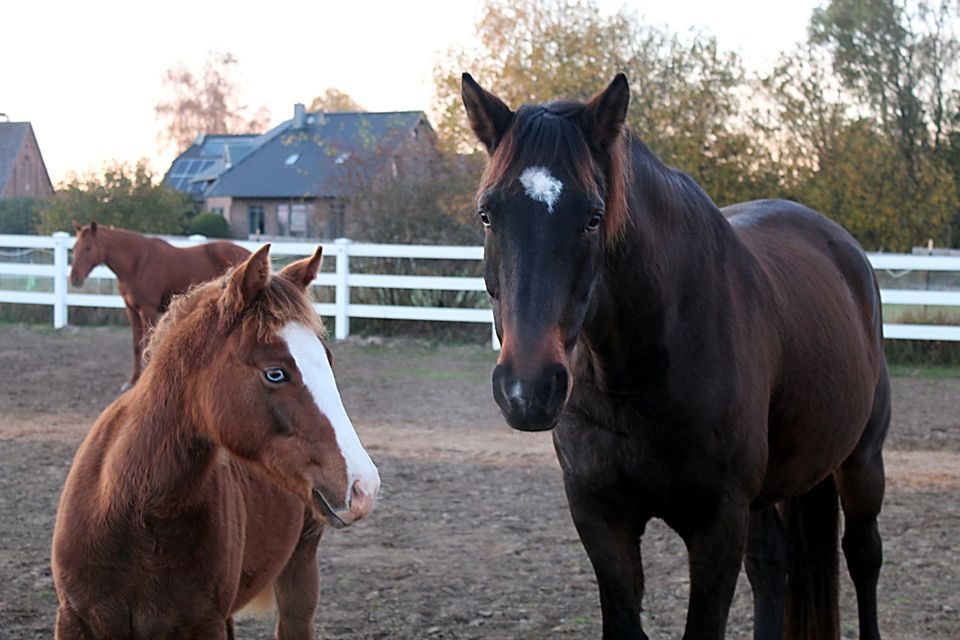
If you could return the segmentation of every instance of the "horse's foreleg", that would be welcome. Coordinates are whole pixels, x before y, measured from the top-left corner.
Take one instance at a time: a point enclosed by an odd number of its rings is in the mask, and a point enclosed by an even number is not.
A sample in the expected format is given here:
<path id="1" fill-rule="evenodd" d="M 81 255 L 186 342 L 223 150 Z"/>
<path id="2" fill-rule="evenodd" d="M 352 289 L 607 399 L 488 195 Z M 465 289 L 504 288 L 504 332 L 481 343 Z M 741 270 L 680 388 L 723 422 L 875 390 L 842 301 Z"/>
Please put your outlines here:
<path id="1" fill-rule="evenodd" d="M 600 594 L 603 630 L 603 639 L 608 640 L 646 640 L 647 636 L 642 629 L 640 618 L 644 585 L 640 546 L 640 539 L 645 523 L 633 523 L 609 513 L 604 513 L 594 500 L 582 494 L 567 482 L 568 501 L 575 526 L 596 574 Z"/>
<path id="2" fill-rule="evenodd" d="M 125 391 L 134 385 L 138 379 L 141 373 L 141 361 L 143 330 L 140 314 L 128 304 L 126 310 L 132 333 L 133 359 L 133 368 L 130 379 L 122 386 L 121 391 Z"/>
<path id="3" fill-rule="evenodd" d="M 744 499 L 742 504 L 723 504 L 713 519 L 701 526 L 679 531 L 687 547 L 689 556 L 690 586 L 689 603 L 683 640 L 722 640 L 743 557 L 747 534 L 749 509 Z"/>
<path id="4" fill-rule="evenodd" d="M 772 506 L 759 511 L 751 512 L 749 524 L 746 558 L 746 571 L 752 588 L 754 601 L 754 640 L 782 640 L 787 571 L 788 552 L 786 535 L 781 517 L 776 507 Z"/>
<path id="5" fill-rule="evenodd" d="M 134 330 L 134 372 L 128 386 L 133 386 L 139 378 L 142 372 L 142 354 L 145 338 L 157 321 L 158 312 L 156 308 L 148 305 L 142 305 L 136 313 L 137 317 L 136 327 Z M 131 317 L 131 326 L 135 324 Z"/>
<path id="6" fill-rule="evenodd" d="M 319 568 L 316 556 L 316 551 L 323 529 L 313 524 L 307 524 L 294 552 L 276 581 L 275 588 L 278 609 L 277 640 L 312 640 L 315 636 L 315 625 L 314 620 L 319 598 Z"/>

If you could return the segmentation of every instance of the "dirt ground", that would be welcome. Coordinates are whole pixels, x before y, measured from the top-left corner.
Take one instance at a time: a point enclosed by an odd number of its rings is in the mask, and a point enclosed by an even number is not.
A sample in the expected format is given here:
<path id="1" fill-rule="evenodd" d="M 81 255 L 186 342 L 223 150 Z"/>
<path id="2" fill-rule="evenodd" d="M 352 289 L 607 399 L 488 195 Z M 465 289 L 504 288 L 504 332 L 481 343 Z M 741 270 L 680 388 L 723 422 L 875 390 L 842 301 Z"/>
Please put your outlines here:
<path id="1" fill-rule="evenodd" d="M 321 544 L 322 595 L 318 615 L 318 636 L 331 639 L 599 638 L 599 605 L 593 573 L 568 516 L 559 473 L 548 435 L 512 433 L 501 420 L 488 389 L 494 354 L 482 346 L 435 347 L 412 341 L 355 341 L 333 345 L 338 379 L 347 408 L 383 479 L 382 497 L 371 519 L 347 530 L 329 533 Z M 113 399 L 129 371 L 129 334 L 122 328 L 47 329 L 0 325 L 0 638 L 51 638 L 56 599 L 49 569 L 49 546 L 58 497 L 76 447 L 100 411 Z M 888 492 L 881 521 L 886 556 L 880 587 L 881 628 L 887 639 L 957 639 L 960 629 L 960 380 L 894 379 L 894 423 L 887 454 Z M 686 560 L 682 542 L 661 523 L 652 522 L 643 543 L 647 582 L 645 627 L 653 639 L 681 636 L 687 596 Z M 750 589 L 742 574 L 727 637 L 748 638 L 751 630 Z M 857 637 L 852 585 L 844 572 L 841 583 L 843 637 Z M 237 624 L 240 638 L 271 638 L 273 621 L 250 619 Z"/>

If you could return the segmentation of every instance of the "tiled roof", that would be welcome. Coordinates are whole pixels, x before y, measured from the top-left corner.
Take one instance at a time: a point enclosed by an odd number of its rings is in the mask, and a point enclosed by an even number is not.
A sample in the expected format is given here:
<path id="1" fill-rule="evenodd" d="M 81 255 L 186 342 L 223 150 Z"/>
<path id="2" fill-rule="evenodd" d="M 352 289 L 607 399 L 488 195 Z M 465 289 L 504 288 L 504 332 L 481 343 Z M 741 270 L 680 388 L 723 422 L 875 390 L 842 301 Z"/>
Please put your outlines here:
<path id="1" fill-rule="evenodd" d="M 360 112 L 325 113 L 305 113 L 302 127 L 294 128 L 294 120 L 287 121 L 257 139 L 243 158 L 232 162 L 232 166 L 224 171 L 204 195 L 210 197 L 281 198 L 334 197 L 346 194 L 358 180 L 374 174 L 404 138 L 411 135 L 425 117 L 421 111 L 376 113 Z"/>

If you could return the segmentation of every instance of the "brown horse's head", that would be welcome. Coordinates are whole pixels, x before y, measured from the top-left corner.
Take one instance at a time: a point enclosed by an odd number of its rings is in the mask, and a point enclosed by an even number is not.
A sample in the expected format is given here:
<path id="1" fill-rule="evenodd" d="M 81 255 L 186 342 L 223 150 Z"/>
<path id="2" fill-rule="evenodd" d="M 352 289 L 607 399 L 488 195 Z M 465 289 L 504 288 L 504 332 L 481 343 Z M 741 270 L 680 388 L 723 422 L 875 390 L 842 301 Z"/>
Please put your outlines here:
<path id="1" fill-rule="evenodd" d="M 81 227 L 74 219 L 73 224 L 76 231 L 76 240 L 73 250 L 70 278 L 72 284 L 76 287 L 80 287 L 93 269 L 105 261 L 105 249 L 97 234 L 97 223 L 93 220 L 87 225 Z"/>
<path id="2" fill-rule="evenodd" d="M 321 338 L 321 325 L 305 291 L 320 268 L 321 248 L 310 258 L 292 263 L 277 274 L 271 274 L 267 244 L 219 280 L 211 281 L 176 299 L 150 340 L 151 363 L 141 384 L 148 389 L 179 379 L 184 402 L 193 420 L 223 452 L 258 465 L 277 484 L 300 497 L 334 527 L 346 526 L 370 513 L 380 486 L 378 471 L 361 444 L 342 403 L 331 366 L 330 354 Z"/>
<path id="3" fill-rule="evenodd" d="M 554 427 L 573 387 L 568 359 L 588 316 L 605 248 L 614 245 L 627 219 L 625 161 L 622 136 L 629 96 L 626 79 L 622 74 L 588 103 L 555 103 L 523 106 L 515 112 L 464 73 L 461 92 L 471 127 L 491 156 L 478 193 L 478 214 L 485 228 L 485 282 L 493 303 L 496 328 L 503 346 L 493 377 L 493 396 L 511 427 L 523 430 L 544 430 Z"/>

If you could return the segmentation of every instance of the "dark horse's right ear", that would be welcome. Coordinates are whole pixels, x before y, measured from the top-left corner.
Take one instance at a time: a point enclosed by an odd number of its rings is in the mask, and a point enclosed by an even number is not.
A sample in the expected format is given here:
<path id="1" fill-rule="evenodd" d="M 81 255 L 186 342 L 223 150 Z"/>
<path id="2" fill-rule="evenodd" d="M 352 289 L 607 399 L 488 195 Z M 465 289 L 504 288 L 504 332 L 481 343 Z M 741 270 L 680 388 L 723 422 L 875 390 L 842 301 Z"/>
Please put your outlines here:
<path id="1" fill-rule="evenodd" d="M 514 114 L 504 102 L 494 95 L 483 89 L 472 77 L 469 73 L 462 73 L 461 95 L 471 128 L 480 142 L 484 145 L 491 155 L 512 121 Z"/>
<path id="2" fill-rule="evenodd" d="M 230 273 L 221 301 L 221 310 L 227 318 L 231 319 L 235 317 L 251 305 L 265 288 L 270 277 L 270 261 L 269 254 L 270 244 L 266 243 Z"/>

